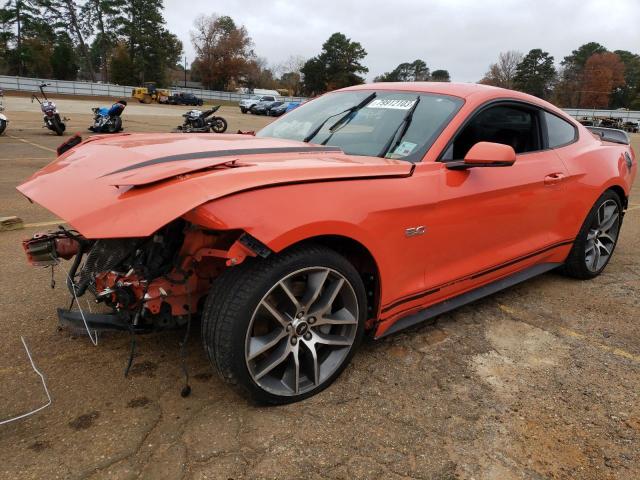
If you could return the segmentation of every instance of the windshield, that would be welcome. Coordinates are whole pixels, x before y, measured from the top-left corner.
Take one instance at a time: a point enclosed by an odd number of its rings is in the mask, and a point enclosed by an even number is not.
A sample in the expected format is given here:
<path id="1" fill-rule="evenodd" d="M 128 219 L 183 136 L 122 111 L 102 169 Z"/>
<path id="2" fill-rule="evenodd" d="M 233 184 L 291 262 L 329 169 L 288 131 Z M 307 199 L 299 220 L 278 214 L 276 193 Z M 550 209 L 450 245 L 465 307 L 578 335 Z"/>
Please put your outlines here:
<path id="1" fill-rule="evenodd" d="M 384 157 L 419 162 L 426 152 L 463 103 L 462 99 L 455 97 L 425 93 L 377 91 L 370 101 L 357 111 L 350 113 L 336 126 L 336 122 L 342 117 L 340 113 L 356 106 L 372 95 L 373 91 L 369 90 L 330 93 L 302 105 L 256 133 L 258 137 L 270 137 L 302 141 L 329 117 L 336 116 L 325 123 L 312 139 L 313 143 L 340 147 L 345 153 L 353 155 L 377 156 L 398 130 L 406 116 L 420 96 L 420 100 L 415 107 L 409 127 Z"/>

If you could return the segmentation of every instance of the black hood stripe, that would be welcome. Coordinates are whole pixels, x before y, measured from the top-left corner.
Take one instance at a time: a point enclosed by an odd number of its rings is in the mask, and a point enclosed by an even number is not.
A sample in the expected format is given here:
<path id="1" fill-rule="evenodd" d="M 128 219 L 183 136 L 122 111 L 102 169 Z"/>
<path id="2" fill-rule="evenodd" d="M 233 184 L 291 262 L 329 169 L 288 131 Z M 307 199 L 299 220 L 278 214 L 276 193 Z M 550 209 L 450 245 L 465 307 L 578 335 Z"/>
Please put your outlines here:
<path id="1" fill-rule="evenodd" d="M 159 164 L 187 160 L 194 160 L 208 158 L 215 158 L 242 155 L 270 154 L 285 153 L 299 153 L 330 152 L 341 153 L 342 151 L 340 147 L 312 146 L 306 147 L 290 147 L 268 148 L 260 148 L 240 149 L 197 152 L 167 156 L 145 161 L 122 168 L 104 175 L 105 176 Z"/>

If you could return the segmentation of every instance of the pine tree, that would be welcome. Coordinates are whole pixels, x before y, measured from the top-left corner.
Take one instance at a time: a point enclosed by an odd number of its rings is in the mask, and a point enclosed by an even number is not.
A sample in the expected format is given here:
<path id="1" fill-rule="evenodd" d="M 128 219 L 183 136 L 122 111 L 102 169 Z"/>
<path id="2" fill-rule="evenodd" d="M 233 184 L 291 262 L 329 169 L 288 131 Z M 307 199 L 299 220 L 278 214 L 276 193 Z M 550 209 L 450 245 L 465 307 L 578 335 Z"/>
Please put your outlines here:
<path id="1" fill-rule="evenodd" d="M 95 75 L 86 40 L 93 32 L 92 26 L 82 14 L 80 5 L 74 0 L 38 0 L 39 5 L 43 7 L 45 16 L 53 22 L 54 28 L 67 31 L 74 40 L 81 54 L 87 74 L 90 80 L 95 82 Z"/>

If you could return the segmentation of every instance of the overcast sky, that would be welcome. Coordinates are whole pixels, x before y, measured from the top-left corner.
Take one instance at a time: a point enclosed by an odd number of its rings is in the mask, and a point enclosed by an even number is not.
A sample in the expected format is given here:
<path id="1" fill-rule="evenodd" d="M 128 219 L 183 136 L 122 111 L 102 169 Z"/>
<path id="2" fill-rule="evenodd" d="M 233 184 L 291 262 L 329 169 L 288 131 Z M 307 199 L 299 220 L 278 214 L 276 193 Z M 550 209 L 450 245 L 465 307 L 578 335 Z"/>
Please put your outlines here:
<path id="1" fill-rule="evenodd" d="M 341 32 L 362 44 L 368 54 L 363 63 L 369 68 L 368 80 L 381 73 L 391 70 L 399 63 L 419 58 L 425 60 L 430 69 L 447 69 L 454 81 L 477 82 L 500 52 L 515 49 L 525 53 L 534 48 L 541 48 L 554 56 L 557 63 L 574 49 L 589 41 L 599 42 L 610 50 L 623 49 L 640 53 L 640 0 L 357 0 L 308 0 L 304 1 L 282 0 L 227 0 L 222 2 L 207 0 L 165 0 L 165 16 L 168 28 L 182 39 L 189 64 L 194 59 L 194 52 L 189 33 L 196 17 L 201 14 L 229 15 L 238 23 L 246 27 L 255 44 L 255 53 L 266 59 L 269 65 L 276 65 L 294 54 L 309 58 L 320 53 L 322 43 L 334 32 Z"/>

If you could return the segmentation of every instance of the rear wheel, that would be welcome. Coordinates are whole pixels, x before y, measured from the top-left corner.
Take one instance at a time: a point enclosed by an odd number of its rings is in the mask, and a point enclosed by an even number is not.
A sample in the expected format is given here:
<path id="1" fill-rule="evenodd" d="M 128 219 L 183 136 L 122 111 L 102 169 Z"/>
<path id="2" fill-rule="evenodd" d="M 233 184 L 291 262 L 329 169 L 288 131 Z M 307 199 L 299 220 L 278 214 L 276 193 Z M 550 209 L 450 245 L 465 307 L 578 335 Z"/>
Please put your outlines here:
<path id="1" fill-rule="evenodd" d="M 602 272 L 610 260 L 617 242 L 622 220 L 622 209 L 619 196 L 614 191 L 608 190 L 597 200 L 588 215 L 576 239 L 563 268 L 564 272 L 568 275 L 580 279 L 592 279 Z"/>
<path id="2" fill-rule="evenodd" d="M 113 118 L 111 122 L 110 121 L 107 128 L 108 132 L 109 133 L 115 133 L 119 132 L 122 128 L 122 120 L 121 118 L 117 116 Z"/>
<path id="3" fill-rule="evenodd" d="M 225 119 L 220 117 L 216 117 L 211 127 L 214 133 L 224 133 L 227 129 L 227 123 Z"/>
<path id="4" fill-rule="evenodd" d="M 304 246 L 261 260 L 247 260 L 244 264 L 227 270 L 216 282 L 208 297 L 203 314 L 202 328 L 204 345 L 210 359 L 224 380 L 236 386 L 249 397 L 261 403 L 281 404 L 295 402 L 311 396 L 329 386 L 347 365 L 363 336 L 366 305 L 364 286 L 355 268 L 343 257 L 331 250 L 320 246 Z"/>

